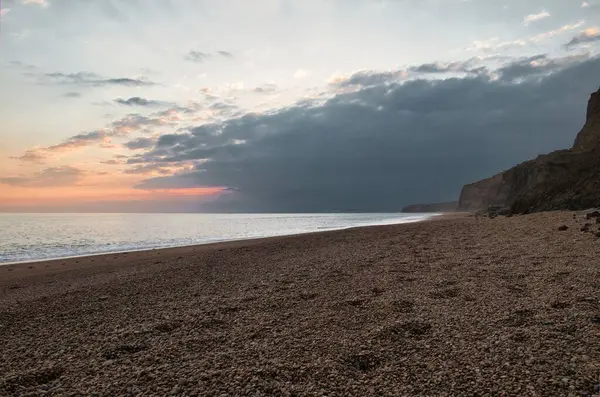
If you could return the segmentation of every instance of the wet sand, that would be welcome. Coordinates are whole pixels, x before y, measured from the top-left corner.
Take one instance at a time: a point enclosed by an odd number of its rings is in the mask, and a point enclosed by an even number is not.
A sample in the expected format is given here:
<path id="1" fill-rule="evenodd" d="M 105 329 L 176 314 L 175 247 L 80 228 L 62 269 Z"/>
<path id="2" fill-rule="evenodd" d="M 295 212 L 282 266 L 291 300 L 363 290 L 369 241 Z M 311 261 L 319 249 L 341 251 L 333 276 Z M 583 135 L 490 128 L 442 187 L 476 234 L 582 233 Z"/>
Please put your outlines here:
<path id="1" fill-rule="evenodd" d="M 371 227 L 294 236 L 4 266 L 0 266 L 0 395 L 105 396 L 138 395 L 346 396 L 571 396 L 592 395 L 600 383 L 600 245 L 595 221 L 589 232 L 580 232 L 584 216 L 558 212 L 495 219 L 458 216 L 413 224 Z M 557 231 L 562 224 L 570 229 Z"/>

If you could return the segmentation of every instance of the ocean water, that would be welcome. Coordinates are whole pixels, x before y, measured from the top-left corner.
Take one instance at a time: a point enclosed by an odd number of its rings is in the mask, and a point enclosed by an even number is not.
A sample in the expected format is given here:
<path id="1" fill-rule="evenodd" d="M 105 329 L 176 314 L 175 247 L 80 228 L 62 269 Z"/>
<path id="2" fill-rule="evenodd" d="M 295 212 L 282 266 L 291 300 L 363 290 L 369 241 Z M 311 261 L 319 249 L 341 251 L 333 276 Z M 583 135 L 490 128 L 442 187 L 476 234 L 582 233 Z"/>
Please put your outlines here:
<path id="1" fill-rule="evenodd" d="M 340 229 L 359 226 L 391 224 L 415 222 L 429 218 L 432 214 L 405 214 L 397 213 L 375 214 L 337 214 L 0 214 L 0 264 L 31 261 L 105 253 L 172 247 L 252 238 L 287 235 L 310 232 Z"/>

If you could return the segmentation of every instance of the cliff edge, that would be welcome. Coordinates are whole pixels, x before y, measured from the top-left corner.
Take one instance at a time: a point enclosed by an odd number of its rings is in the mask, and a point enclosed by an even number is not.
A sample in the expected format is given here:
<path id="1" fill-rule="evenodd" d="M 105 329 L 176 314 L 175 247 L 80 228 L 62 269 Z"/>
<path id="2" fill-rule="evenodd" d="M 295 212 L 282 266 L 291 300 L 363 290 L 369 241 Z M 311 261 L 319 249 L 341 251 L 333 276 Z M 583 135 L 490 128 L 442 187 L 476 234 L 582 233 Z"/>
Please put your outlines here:
<path id="1" fill-rule="evenodd" d="M 572 148 L 553 152 L 522 163 L 506 171 L 483 180 L 464 186 L 459 199 L 459 211 L 481 211 L 493 206 L 506 208 L 516 213 L 525 213 L 552 210 L 577 210 L 600 206 L 600 89 L 592 95 L 588 103 L 586 122 L 583 128 L 579 133 Z"/>

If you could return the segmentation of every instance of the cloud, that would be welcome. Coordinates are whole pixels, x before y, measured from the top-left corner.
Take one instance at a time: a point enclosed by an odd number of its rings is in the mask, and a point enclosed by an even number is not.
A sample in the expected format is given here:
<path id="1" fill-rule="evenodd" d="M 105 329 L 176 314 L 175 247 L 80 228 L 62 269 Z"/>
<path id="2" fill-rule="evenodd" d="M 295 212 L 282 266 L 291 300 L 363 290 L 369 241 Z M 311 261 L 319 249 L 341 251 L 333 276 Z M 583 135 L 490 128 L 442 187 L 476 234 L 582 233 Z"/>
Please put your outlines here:
<path id="1" fill-rule="evenodd" d="M 588 44 L 600 41 L 600 29 L 596 28 L 589 28 L 584 31 L 580 34 L 572 38 L 569 42 L 564 45 L 568 49 L 581 45 Z"/>
<path id="2" fill-rule="evenodd" d="M 127 169 L 123 171 L 126 174 L 131 174 L 135 175 L 144 174 L 156 173 L 164 175 L 168 175 L 172 173 L 171 169 L 162 164 L 150 164 L 146 165 L 142 165 Z"/>
<path id="3" fill-rule="evenodd" d="M 81 93 L 77 92 L 68 92 L 63 95 L 63 96 L 69 98 L 78 98 L 82 96 Z"/>
<path id="4" fill-rule="evenodd" d="M 343 87 L 356 86 L 361 86 L 365 87 L 391 83 L 394 82 L 399 81 L 408 77 L 408 73 L 404 70 L 397 71 L 390 71 L 386 72 L 374 71 L 358 71 L 349 76 L 335 76 L 330 79 L 329 84 L 333 86 Z"/>
<path id="5" fill-rule="evenodd" d="M 2 184 L 19 187 L 34 187 L 38 188 L 43 187 L 47 187 L 70 186 L 76 184 L 85 174 L 85 172 L 72 166 L 62 166 L 60 167 L 55 167 L 47 168 L 30 176 L 24 177 L 8 177 L 0 178 L 0 184 Z"/>
<path id="6" fill-rule="evenodd" d="M 111 142 L 111 139 L 115 137 L 123 137 L 135 132 L 141 131 L 145 131 L 150 128 L 155 127 L 173 125 L 178 118 L 173 115 L 180 111 L 194 111 L 190 108 L 179 107 L 145 116 L 138 114 L 129 114 L 122 118 L 109 123 L 107 127 L 97 130 L 74 135 L 60 143 L 46 147 L 37 147 L 32 149 L 28 149 L 22 156 L 14 158 L 27 162 L 41 162 L 57 153 L 65 152 L 97 144 L 104 148 L 116 148 Z"/>
<path id="7" fill-rule="evenodd" d="M 117 103 L 126 106 L 153 107 L 172 106 L 173 104 L 166 102 L 153 100 L 149 100 L 144 98 L 138 97 L 132 97 L 128 99 L 124 99 L 120 98 L 113 100 Z"/>
<path id="8" fill-rule="evenodd" d="M 54 83 L 97 87 L 114 85 L 119 86 L 136 87 L 151 86 L 156 85 L 156 83 L 145 79 L 123 78 L 104 78 L 94 73 L 87 72 L 69 73 L 64 73 L 56 72 L 54 73 L 48 73 L 42 76 L 46 79 Z"/>
<path id="9" fill-rule="evenodd" d="M 11 158 L 27 162 L 39 164 L 43 163 L 46 160 L 47 156 L 43 150 L 39 148 L 35 148 L 31 149 L 27 149 L 23 155 L 16 157 Z"/>
<path id="10" fill-rule="evenodd" d="M 155 143 L 155 140 L 151 138 L 140 137 L 140 138 L 135 139 L 124 144 L 123 146 L 131 150 L 147 149 L 148 148 L 153 147 Z"/>
<path id="11" fill-rule="evenodd" d="M 473 58 L 463 62 L 454 62 L 442 63 L 438 62 L 419 65 L 409 67 L 407 71 L 412 73 L 425 74 L 454 73 L 462 73 L 479 74 L 485 70 L 485 68 L 481 68 L 479 58 Z"/>
<path id="12" fill-rule="evenodd" d="M 331 86 L 340 88 L 357 86 L 364 87 L 373 86 L 406 80 L 415 75 L 422 75 L 452 73 L 464 73 L 478 75 L 483 73 L 487 73 L 487 69 L 481 65 L 481 60 L 478 58 L 472 58 L 466 61 L 448 62 L 436 62 L 410 66 L 405 69 L 389 71 L 370 71 L 368 70 L 358 71 L 348 76 L 341 75 L 332 77 L 329 82 Z"/>
<path id="13" fill-rule="evenodd" d="M 549 17 L 552 15 L 546 11 L 541 11 L 540 13 L 527 15 L 523 20 L 523 24 L 526 26 L 533 22 L 536 22 Z"/>
<path id="14" fill-rule="evenodd" d="M 90 132 L 78 134 L 67 139 L 60 143 L 46 147 L 36 147 L 31 149 L 27 149 L 23 155 L 18 157 L 12 157 L 25 162 L 36 163 L 41 164 L 56 153 L 65 152 L 76 149 L 85 147 L 93 144 L 97 144 L 101 143 L 108 144 L 111 136 L 115 135 L 105 130 L 98 130 Z"/>
<path id="15" fill-rule="evenodd" d="M 263 94 L 269 94 L 275 92 L 278 88 L 277 84 L 273 83 L 265 83 L 264 85 L 258 86 L 253 89 L 253 92 Z"/>
<path id="16" fill-rule="evenodd" d="M 0 9 L 0 18 L 5 16 L 12 10 L 9 8 L 2 8 L 4 9 Z"/>
<path id="17" fill-rule="evenodd" d="M 202 63 L 209 60 L 215 56 L 219 56 L 223 58 L 231 59 L 235 57 L 233 54 L 227 51 L 216 51 L 214 54 L 200 51 L 192 50 L 184 57 L 185 60 L 198 63 Z"/>
<path id="18" fill-rule="evenodd" d="M 580 21 L 576 23 L 564 25 L 556 29 L 536 35 L 528 39 L 528 41 L 533 43 L 548 39 L 564 33 L 573 30 L 577 29 L 584 25 L 586 21 Z"/>
<path id="19" fill-rule="evenodd" d="M 22 3 L 26 5 L 35 4 L 33 5 L 38 5 L 44 8 L 46 8 L 50 6 L 50 3 L 46 0 L 22 0 Z"/>
<path id="20" fill-rule="evenodd" d="M 10 61 L 9 64 L 11 67 L 28 71 L 36 70 L 38 67 L 35 65 L 29 64 L 19 61 Z"/>
<path id="21" fill-rule="evenodd" d="M 232 58 L 235 56 L 231 53 L 226 51 L 217 51 L 218 54 L 225 58 Z"/>
<path id="22" fill-rule="evenodd" d="M 139 114 L 130 114 L 116 121 L 114 121 L 108 126 L 111 131 L 111 135 L 126 135 L 148 127 L 155 127 L 167 125 L 172 122 L 165 117 L 156 114 L 148 116 L 144 116 Z"/>
<path id="23" fill-rule="evenodd" d="M 206 211 L 315 211 L 347 210 L 368 211 L 398 211 L 405 203 L 456 200 L 463 185 L 493 174 L 542 153 L 570 146 L 585 117 L 585 103 L 600 81 L 600 58 L 561 60 L 544 55 L 527 61 L 561 65 L 550 68 L 544 74 L 531 74 L 527 70 L 515 74 L 509 62 L 490 72 L 505 78 L 493 78 L 487 75 L 469 75 L 435 80 L 419 78 L 399 81 L 397 72 L 381 73 L 358 90 L 339 94 L 322 103 L 302 103 L 267 114 L 249 114 L 221 123 L 207 124 L 188 129 L 178 134 L 163 134 L 152 149 L 129 158 L 127 163 L 139 166 L 196 163 L 195 169 L 143 180 L 136 188 L 149 190 L 169 188 L 222 187 L 229 189 L 216 202 L 203 206 Z M 524 59 L 516 59 L 515 66 L 525 65 Z"/>
<path id="24" fill-rule="evenodd" d="M 108 159 L 110 160 L 100 161 L 101 164 L 114 165 L 119 165 L 125 163 L 122 161 L 117 160 L 113 159 Z"/>
<path id="25" fill-rule="evenodd" d="M 63 142 L 43 149 L 44 152 L 58 152 L 65 151 L 76 148 L 87 146 L 92 143 L 102 142 L 106 140 L 110 135 L 105 131 L 99 130 L 90 132 L 78 134 L 74 136 L 69 138 Z"/>
<path id="26" fill-rule="evenodd" d="M 555 58 L 550 58 L 544 54 L 517 59 L 502 66 L 495 71 L 501 80 L 508 81 L 513 81 L 525 78 L 530 78 L 534 76 L 540 76 L 548 74 L 567 67 L 572 64 L 576 64 L 589 58 L 589 54 L 586 53 L 577 55 Z"/>
<path id="27" fill-rule="evenodd" d="M 293 76 L 296 79 L 301 79 L 306 77 L 310 75 L 310 72 L 307 70 L 301 69 L 297 69 L 299 70 L 296 70 Z"/>
<path id="28" fill-rule="evenodd" d="M 466 51 L 475 51 L 487 53 L 502 50 L 507 50 L 517 48 L 521 48 L 530 45 L 535 45 L 543 41 L 564 33 L 577 29 L 584 25 L 586 21 L 579 21 L 575 23 L 563 25 L 555 29 L 545 32 L 526 38 L 507 41 L 501 41 L 497 38 L 493 38 L 486 40 L 478 41 L 474 41 L 470 47 L 466 48 Z"/>
<path id="29" fill-rule="evenodd" d="M 211 56 L 210 54 L 192 50 L 186 55 L 185 59 L 189 61 L 201 63 L 202 62 L 204 62 L 210 58 Z"/>

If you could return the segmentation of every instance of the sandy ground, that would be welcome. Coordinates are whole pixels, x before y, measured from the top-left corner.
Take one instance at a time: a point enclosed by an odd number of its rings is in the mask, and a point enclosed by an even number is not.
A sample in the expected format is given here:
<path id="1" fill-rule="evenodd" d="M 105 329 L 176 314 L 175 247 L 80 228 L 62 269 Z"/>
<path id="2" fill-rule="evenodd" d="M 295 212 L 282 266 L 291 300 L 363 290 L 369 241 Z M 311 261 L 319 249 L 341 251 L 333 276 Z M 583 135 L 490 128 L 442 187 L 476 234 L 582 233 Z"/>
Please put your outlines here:
<path id="1" fill-rule="evenodd" d="M 600 242 L 595 221 L 587 233 L 580 231 L 584 217 L 563 212 L 490 219 L 464 216 L 406 225 L 373 227 L 289 237 L 134 253 L 109 255 L 0 267 L 0 396 L 124 396 L 128 395 L 289 396 L 591 396 L 600 385 Z M 562 224 L 570 229 L 557 231 Z"/>

